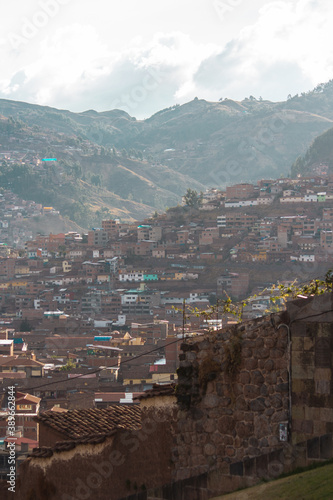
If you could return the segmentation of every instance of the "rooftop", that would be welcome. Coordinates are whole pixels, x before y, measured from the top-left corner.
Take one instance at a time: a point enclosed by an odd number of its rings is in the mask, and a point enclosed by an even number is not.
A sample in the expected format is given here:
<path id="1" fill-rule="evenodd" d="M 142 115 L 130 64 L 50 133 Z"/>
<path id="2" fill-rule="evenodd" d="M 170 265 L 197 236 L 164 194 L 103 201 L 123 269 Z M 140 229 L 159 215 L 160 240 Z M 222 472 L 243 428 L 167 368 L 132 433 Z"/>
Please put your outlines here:
<path id="1" fill-rule="evenodd" d="M 42 413 L 35 418 L 38 422 L 46 425 L 62 434 L 71 440 L 92 436 L 105 436 L 118 429 L 138 430 L 141 426 L 141 410 L 136 406 L 113 405 L 105 409 L 88 409 L 72 410 L 60 413 L 49 411 Z"/>

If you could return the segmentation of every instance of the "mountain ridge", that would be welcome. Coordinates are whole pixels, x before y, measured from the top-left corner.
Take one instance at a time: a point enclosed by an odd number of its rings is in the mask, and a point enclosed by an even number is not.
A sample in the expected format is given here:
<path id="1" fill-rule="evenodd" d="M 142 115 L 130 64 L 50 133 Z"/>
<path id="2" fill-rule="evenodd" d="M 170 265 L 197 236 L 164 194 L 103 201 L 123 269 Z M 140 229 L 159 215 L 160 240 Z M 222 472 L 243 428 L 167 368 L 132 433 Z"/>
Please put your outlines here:
<path id="1" fill-rule="evenodd" d="M 317 86 L 314 90 L 278 103 L 251 97 L 238 102 L 228 99 L 212 102 L 197 98 L 182 105 L 175 105 L 159 111 L 145 120 L 138 120 L 124 111 L 115 109 L 101 112 L 89 109 L 80 113 L 0 98 L 1 129 L 0 140 L 3 150 L 7 147 L 38 157 L 58 157 L 59 161 L 51 174 L 47 176 L 48 184 L 39 183 L 39 189 L 50 195 L 58 209 L 81 225 L 85 216 L 90 213 L 88 224 L 101 218 L 92 214 L 102 211 L 131 220 L 140 219 L 156 210 L 163 210 L 168 206 L 177 205 L 188 187 L 199 191 L 211 187 L 220 187 L 239 182 L 256 182 L 259 178 L 287 176 L 296 159 L 305 154 L 314 139 L 331 128 L 333 121 L 333 80 Z M 73 204 L 83 207 L 80 218 L 69 207 Z"/>

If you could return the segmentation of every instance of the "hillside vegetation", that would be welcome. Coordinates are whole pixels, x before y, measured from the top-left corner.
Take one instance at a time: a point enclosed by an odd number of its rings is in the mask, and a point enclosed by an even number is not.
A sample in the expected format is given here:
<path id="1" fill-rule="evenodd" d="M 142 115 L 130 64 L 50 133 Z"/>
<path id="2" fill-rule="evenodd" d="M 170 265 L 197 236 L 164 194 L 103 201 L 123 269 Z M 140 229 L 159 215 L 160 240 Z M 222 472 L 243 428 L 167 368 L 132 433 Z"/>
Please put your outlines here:
<path id="1" fill-rule="evenodd" d="M 243 181 L 255 182 L 262 177 L 274 178 L 288 175 L 292 164 L 305 155 L 309 147 L 316 138 L 333 127 L 333 80 L 301 95 L 292 97 L 284 102 L 276 103 L 251 97 L 239 102 L 227 99 L 214 102 L 196 99 L 181 106 L 176 105 L 158 112 L 146 120 L 137 120 L 121 110 L 113 110 L 99 113 L 92 110 L 78 113 L 20 102 L 0 99 L 0 137 L 1 151 L 7 151 L 17 160 L 21 170 L 13 166 L 13 161 L 3 163 L 0 187 L 10 187 L 19 192 L 23 190 L 30 199 L 52 205 L 82 226 L 97 224 L 105 214 L 127 220 L 142 219 L 156 210 L 163 211 L 168 207 L 177 205 L 188 187 L 199 191 L 209 187 L 221 187 Z M 36 170 L 36 158 L 57 157 L 58 163 Z M 305 169 L 309 159 L 304 157 L 304 165 L 293 166 L 293 174 Z M 321 145 L 312 148 L 311 157 L 323 149 Z"/>
<path id="2" fill-rule="evenodd" d="M 311 175 L 316 167 L 325 166 L 327 167 L 329 171 L 333 171 L 333 127 L 315 139 L 308 149 L 305 155 L 298 158 L 292 166 L 291 171 L 292 176 L 295 177 L 299 174 L 304 176 Z"/>
<path id="3" fill-rule="evenodd" d="M 333 464 L 332 464 L 312 470 L 280 479 L 276 480 L 229 494 L 217 497 L 210 500 L 303 500 L 332 500 L 333 496 Z"/>

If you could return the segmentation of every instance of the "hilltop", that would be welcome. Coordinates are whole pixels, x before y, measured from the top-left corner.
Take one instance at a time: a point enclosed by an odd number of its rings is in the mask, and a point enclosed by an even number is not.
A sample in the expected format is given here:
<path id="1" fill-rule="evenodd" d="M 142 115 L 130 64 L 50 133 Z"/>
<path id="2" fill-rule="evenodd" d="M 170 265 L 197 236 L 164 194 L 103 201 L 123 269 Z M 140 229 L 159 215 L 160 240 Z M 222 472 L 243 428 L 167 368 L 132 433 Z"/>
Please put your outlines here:
<path id="1" fill-rule="evenodd" d="M 102 213 L 125 220 L 140 220 L 154 211 L 177 205 L 188 187 L 199 191 L 209 187 L 222 187 L 238 182 L 254 182 L 263 178 L 274 178 L 288 175 L 292 164 L 304 154 L 315 139 L 333 127 L 333 81 L 317 86 L 313 91 L 291 97 L 280 103 L 250 97 L 240 101 L 225 99 L 218 102 L 210 102 L 197 98 L 183 105 L 176 105 L 158 112 L 146 120 L 138 120 L 122 110 L 99 112 L 92 110 L 79 113 L 26 103 L 0 99 L 0 142 L 3 159 L 10 165 L 17 163 L 24 171 L 24 179 L 34 179 L 23 186 L 27 197 L 37 202 L 53 204 L 57 210 L 84 227 L 99 223 Z M 21 195 L 20 188 L 12 173 L 11 179 L 2 176 L 1 186 L 8 189 L 8 184 Z M 41 169 L 37 162 L 46 157 L 56 157 L 58 161 Z"/>

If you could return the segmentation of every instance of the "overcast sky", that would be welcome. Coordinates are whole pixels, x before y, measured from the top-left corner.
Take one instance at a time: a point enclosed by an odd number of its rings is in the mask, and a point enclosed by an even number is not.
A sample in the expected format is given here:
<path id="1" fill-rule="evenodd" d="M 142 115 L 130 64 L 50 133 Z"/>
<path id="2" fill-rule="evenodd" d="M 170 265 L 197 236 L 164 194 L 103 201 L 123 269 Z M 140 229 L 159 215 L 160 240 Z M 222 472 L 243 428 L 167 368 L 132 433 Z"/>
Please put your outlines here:
<path id="1" fill-rule="evenodd" d="M 318 84 L 333 78 L 332 28 L 333 24 L 333 0 L 291 0 L 285 1 L 245 0 L 13 0 L 1 4 L 0 28 L 0 52 L 1 58 L 0 97 L 77 111 L 92 109 L 102 111 L 119 108 L 138 118 L 145 118 L 159 110 L 177 103 L 181 104 L 197 97 L 213 101 L 226 97 L 240 100 L 251 95 L 277 101 L 286 99 L 288 94 L 294 94 L 309 90 Z"/>

